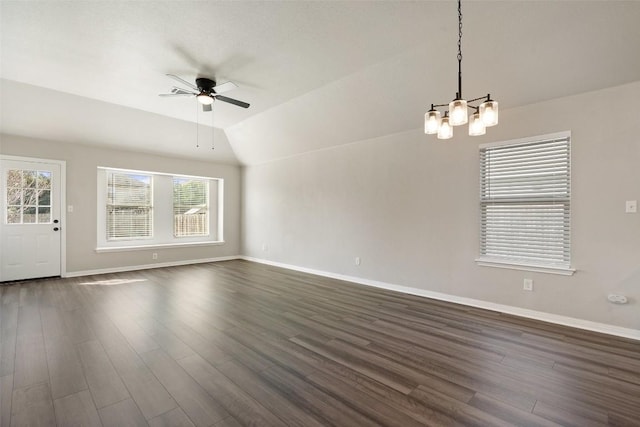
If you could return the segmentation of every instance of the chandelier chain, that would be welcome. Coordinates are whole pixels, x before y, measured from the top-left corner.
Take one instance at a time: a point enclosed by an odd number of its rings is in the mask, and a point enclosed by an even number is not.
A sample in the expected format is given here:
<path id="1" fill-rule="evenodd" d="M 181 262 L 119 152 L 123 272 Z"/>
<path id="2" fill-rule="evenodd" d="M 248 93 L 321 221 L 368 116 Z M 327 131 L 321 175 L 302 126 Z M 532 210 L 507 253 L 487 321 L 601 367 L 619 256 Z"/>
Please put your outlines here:
<path id="1" fill-rule="evenodd" d="M 462 59 L 462 52 L 461 48 L 462 44 L 461 45 L 462 35 L 462 16 L 461 5 L 461 1 L 458 1 L 458 8 L 459 28 L 458 49 L 458 53 L 457 58 L 460 63 Z"/>
<path id="2" fill-rule="evenodd" d="M 459 22 L 458 35 L 458 52 L 457 56 L 458 64 L 458 90 L 457 94 L 456 99 L 462 99 L 462 73 L 461 69 L 462 55 L 462 17 L 461 4 L 461 0 L 458 0 L 458 18 Z"/>

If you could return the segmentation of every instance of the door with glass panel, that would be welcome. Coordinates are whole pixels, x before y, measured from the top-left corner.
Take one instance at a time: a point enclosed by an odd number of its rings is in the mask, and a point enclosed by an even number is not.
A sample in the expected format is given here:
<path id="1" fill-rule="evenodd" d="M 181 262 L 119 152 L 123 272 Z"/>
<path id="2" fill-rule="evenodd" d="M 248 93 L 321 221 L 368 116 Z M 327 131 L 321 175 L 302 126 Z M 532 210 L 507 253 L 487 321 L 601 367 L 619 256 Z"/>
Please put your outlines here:
<path id="1" fill-rule="evenodd" d="M 27 161 L 2 158 L 0 168 L 2 183 L 2 197 L 0 203 L 2 215 L 0 222 L 0 281 L 7 281 L 33 278 L 57 276 L 61 275 L 60 187 L 61 167 L 59 163 L 48 163 L 44 161 Z"/>

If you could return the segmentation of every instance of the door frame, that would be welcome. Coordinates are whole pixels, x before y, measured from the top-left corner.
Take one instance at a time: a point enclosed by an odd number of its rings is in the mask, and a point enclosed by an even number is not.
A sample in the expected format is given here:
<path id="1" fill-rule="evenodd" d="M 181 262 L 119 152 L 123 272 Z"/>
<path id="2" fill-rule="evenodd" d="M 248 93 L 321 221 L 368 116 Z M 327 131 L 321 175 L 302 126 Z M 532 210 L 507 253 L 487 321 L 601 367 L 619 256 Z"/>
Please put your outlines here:
<path id="1" fill-rule="evenodd" d="M 60 277 L 67 277 L 66 264 L 66 230 L 67 226 L 66 217 L 67 210 L 66 201 L 66 161 L 60 160 L 38 158 L 0 154 L 0 160 L 20 161 L 24 162 L 58 164 L 60 168 L 60 181 L 58 185 L 60 186 L 60 222 L 61 226 L 60 247 Z"/>

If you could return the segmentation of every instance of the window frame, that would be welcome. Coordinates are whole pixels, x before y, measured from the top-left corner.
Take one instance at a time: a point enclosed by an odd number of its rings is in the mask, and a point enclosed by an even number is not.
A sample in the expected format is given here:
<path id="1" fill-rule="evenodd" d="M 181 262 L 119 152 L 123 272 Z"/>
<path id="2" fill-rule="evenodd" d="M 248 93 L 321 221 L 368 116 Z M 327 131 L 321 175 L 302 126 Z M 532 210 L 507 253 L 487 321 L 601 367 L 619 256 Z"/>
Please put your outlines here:
<path id="1" fill-rule="evenodd" d="M 475 262 L 481 266 L 486 266 L 567 275 L 572 275 L 576 270 L 571 266 L 572 258 L 571 219 L 571 206 L 572 202 L 571 189 L 571 172 L 572 166 L 571 151 L 571 131 L 565 131 L 556 133 L 498 142 L 483 144 L 479 146 L 479 156 L 483 150 L 499 147 L 529 145 L 537 143 L 543 144 L 555 140 L 568 139 L 568 177 L 567 188 L 568 196 L 562 203 L 566 204 L 568 209 L 568 221 L 561 232 L 568 234 L 567 246 L 569 257 L 568 262 L 564 263 L 525 259 L 518 257 L 488 255 L 482 254 L 485 247 L 482 240 L 485 235 L 483 219 L 483 206 L 496 205 L 515 202 L 505 200 L 501 201 L 497 200 L 491 202 L 483 199 L 483 172 L 482 157 L 479 157 L 479 209 L 478 215 L 479 221 L 479 240 L 478 257 Z M 540 193 L 534 193 L 528 196 L 518 195 L 518 203 L 553 206 L 552 198 L 547 195 L 546 200 L 541 200 Z"/>
<path id="2" fill-rule="evenodd" d="M 224 228 L 223 214 L 224 208 L 224 179 L 220 178 L 171 173 L 97 166 L 97 240 L 95 249 L 96 253 L 152 249 L 157 248 L 220 245 L 225 243 L 223 234 Z M 108 171 L 152 176 L 152 199 L 153 213 L 152 224 L 153 236 L 149 238 L 130 240 L 125 239 L 107 240 L 107 175 Z M 207 197 L 209 209 L 208 222 L 208 235 L 174 237 L 173 182 L 174 177 L 179 178 L 207 180 L 209 184 Z"/>

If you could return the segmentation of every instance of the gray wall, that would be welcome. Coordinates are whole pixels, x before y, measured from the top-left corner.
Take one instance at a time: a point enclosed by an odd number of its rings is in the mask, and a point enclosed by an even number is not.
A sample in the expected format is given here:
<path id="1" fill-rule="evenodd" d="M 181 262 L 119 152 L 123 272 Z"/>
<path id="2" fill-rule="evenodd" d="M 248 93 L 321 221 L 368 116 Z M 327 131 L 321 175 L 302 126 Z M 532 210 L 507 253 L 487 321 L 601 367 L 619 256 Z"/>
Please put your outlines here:
<path id="1" fill-rule="evenodd" d="M 633 84 L 508 110 L 501 111 L 500 126 L 488 129 L 488 134 L 479 138 L 466 137 L 466 127 L 456 128 L 454 140 L 440 141 L 417 130 L 309 153 L 243 169 L 243 253 L 247 256 L 335 273 L 353 276 L 619 326 L 640 329 L 640 214 L 624 214 L 625 200 L 640 200 L 640 85 L 640 81 Z M 478 216 L 478 145 L 483 142 L 498 141 L 565 131 L 572 131 L 572 265 L 578 270 L 572 277 L 477 266 L 479 225 Z M 609 292 L 624 293 L 632 302 L 625 306 L 616 306 L 606 301 Z M 535 292 L 522 291 L 524 277 L 534 279 Z M 361 257 L 361 266 L 354 265 L 355 256 Z"/>
<path id="2" fill-rule="evenodd" d="M 1 135 L 0 154 L 60 160 L 66 161 L 66 170 L 67 182 L 66 189 L 67 205 L 73 205 L 75 211 L 66 214 L 67 258 L 67 272 L 107 269 L 161 263 L 166 263 L 240 255 L 240 166 L 218 164 L 152 155 L 119 150 L 33 139 L 9 135 Z M 97 207 L 96 192 L 97 188 L 97 166 L 112 167 L 192 175 L 217 177 L 225 179 L 224 230 L 225 244 L 218 246 L 205 246 L 186 248 L 168 248 L 108 253 L 96 253 Z M 158 253 L 158 260 L 152 260 L 152 252 Z"/>

